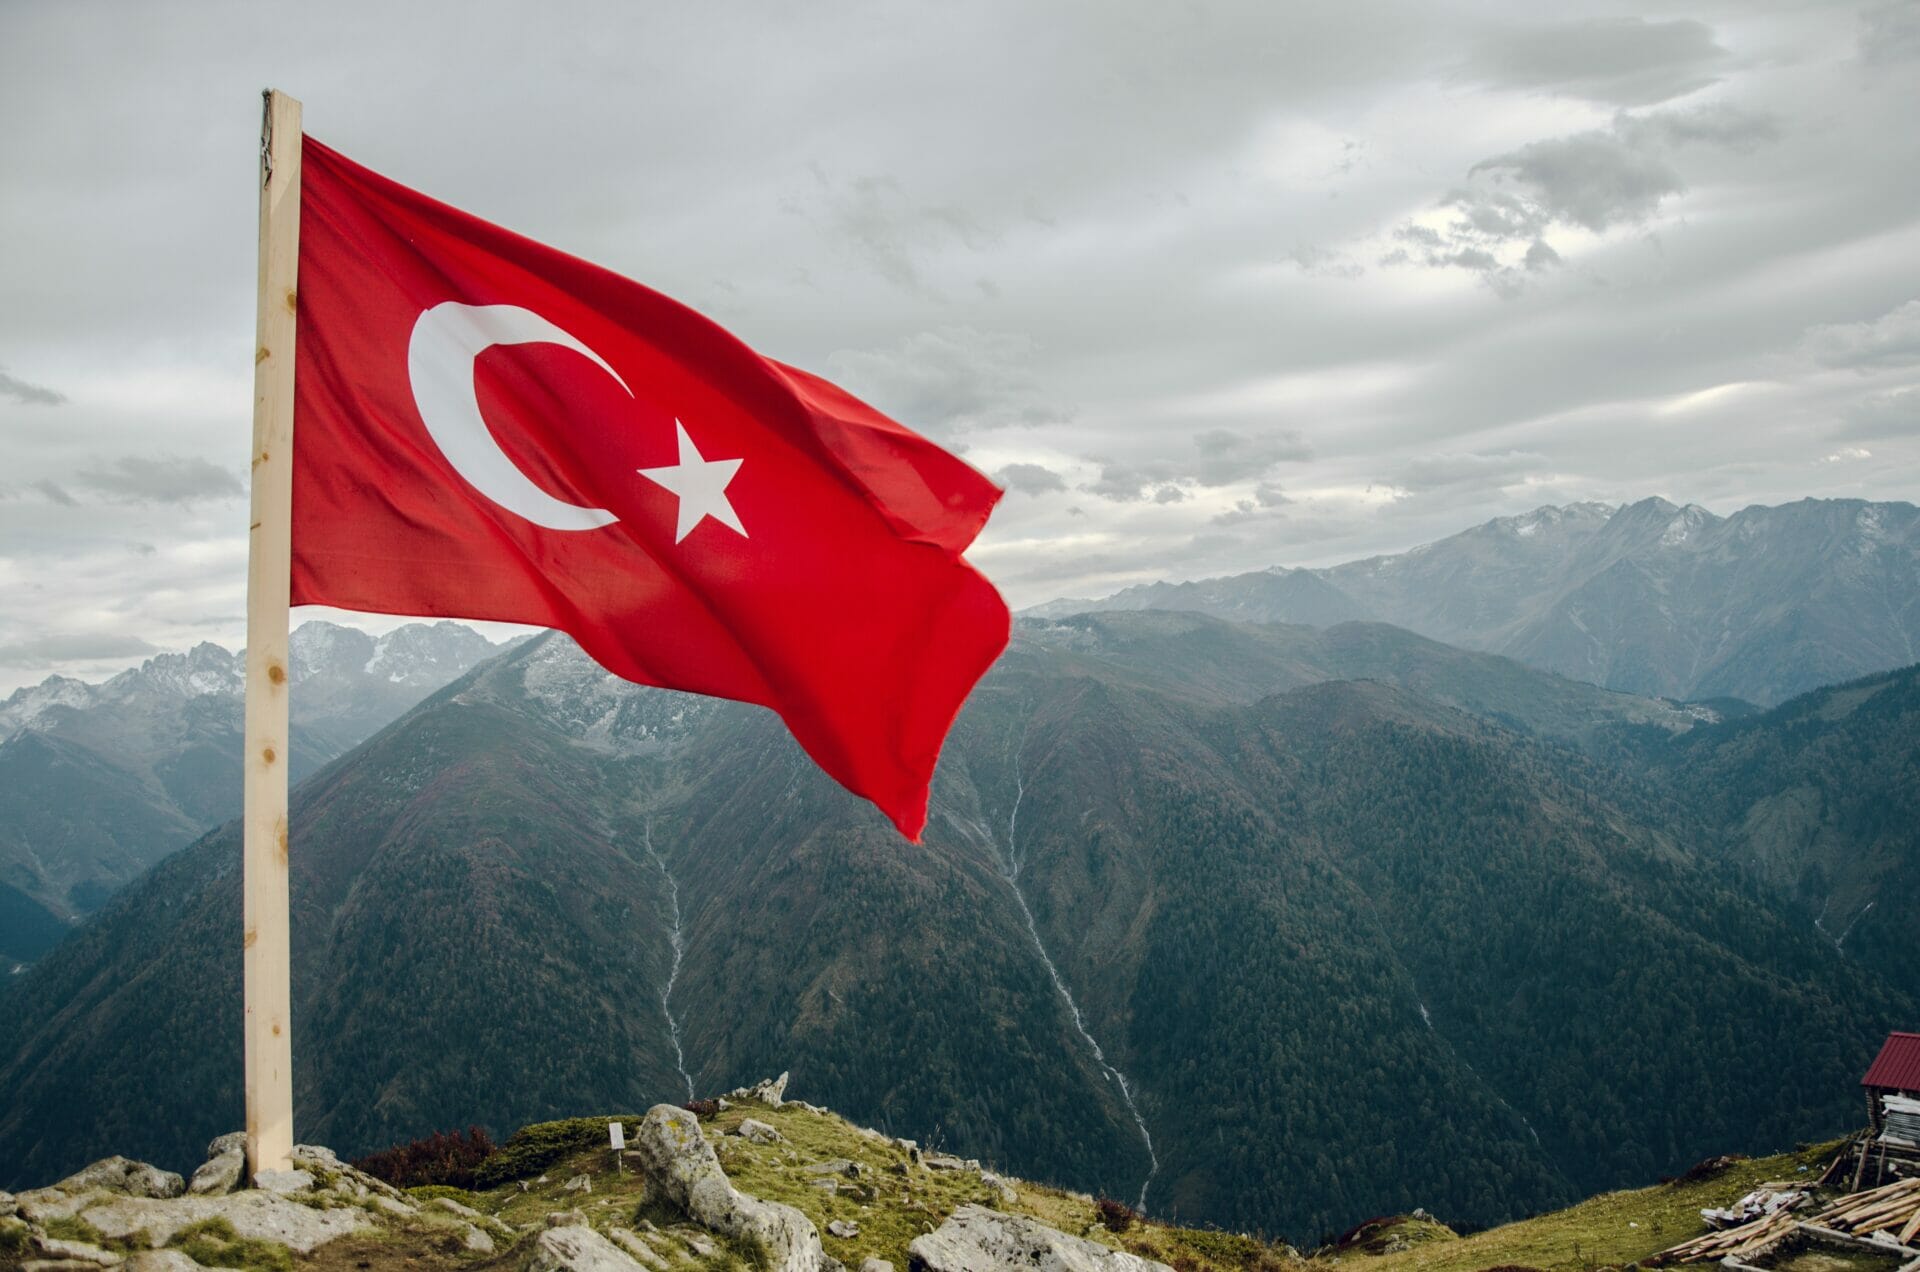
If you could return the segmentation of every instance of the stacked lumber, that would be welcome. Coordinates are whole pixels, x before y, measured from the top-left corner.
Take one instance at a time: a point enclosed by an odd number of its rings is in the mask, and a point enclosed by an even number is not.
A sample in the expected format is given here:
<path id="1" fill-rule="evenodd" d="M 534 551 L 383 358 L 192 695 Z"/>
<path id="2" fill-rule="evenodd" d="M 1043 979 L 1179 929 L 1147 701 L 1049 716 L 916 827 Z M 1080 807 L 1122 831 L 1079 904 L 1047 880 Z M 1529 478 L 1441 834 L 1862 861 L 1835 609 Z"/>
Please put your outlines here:
<path id="1" fill-rule="evenodd" d="M 1669 1263 L 1690 1263 L 1724 1259 L 1730 1256 L 1743 1261 L 1762 1255 L 1797 1231 L 1798 1223 L 1789 1212 L 1783 1210 L 1734 1228 L 1708 1234 L 1673 1247 L 1653 1257 L 1650 1262 L 1660 1266 Z"/>
<path id="2" fill-rule="evenodd" d="M 1691 1263 L 1730 1258 L 1743 1263 L 1762 1256 L 1802 1229 L 1872 1240 L 1882 1245 L 1920 1247 L 1920 1179 L 1909 1179 L 1839 1199 L 1803 1222 L 1784 1209 L 1734 1228 L 1707 1234 L 1665 1250 L 1648 1261 L 1656 1266 L 1671 1263 Z"/>
<path id="3" fill-rule="evenodd" d="M 1913 1245 L 1920 1236 L 1920 1179 L 1908 1179 L 1844 1198 L 1816 1214 L 1810 1222 L 1822 1227 L 1863 1237 L 1884 1232 L 1900 1245 Z"/>

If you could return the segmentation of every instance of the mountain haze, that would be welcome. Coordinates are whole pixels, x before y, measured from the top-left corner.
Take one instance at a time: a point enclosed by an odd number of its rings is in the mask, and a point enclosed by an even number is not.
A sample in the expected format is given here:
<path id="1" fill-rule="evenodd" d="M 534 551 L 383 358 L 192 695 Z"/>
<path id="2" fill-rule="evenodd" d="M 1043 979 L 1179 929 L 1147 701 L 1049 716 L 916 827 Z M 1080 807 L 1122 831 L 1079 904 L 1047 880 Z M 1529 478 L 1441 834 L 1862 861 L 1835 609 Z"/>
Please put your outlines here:
<path id="1" fill-rule="evenodd" d="M 74 919 L 96 909 L 107 896 L 158 860 L 239 811 L 244 681 L 244 656 L 205 642 L 184 654 L 162 654 L 97 686 L 59 676 L 17 691 L 0 704 L 0 903 L 21 917 L 0 927 L 0 959 L 32 959 Z M 291 778 L 299 781 L 498 649 L 472 629 L 449 622 L 407 625 L 380 637 L 325 622 L 308 622 L 291 634 L 292 705 Z"/>
<path id="2" fill-rule="evenodd" d="M 1090 610 L 1189 609 L 1239 621 L 1329 624 L 1363 618 L 1393 624 L 1454 645 L 1506 655 L 1534 667 L 1626 692 L 1684 700 L 1735 698 L 1770 706 L 1817 687 L 1920 661 L 1920 509 L 1909 503 L 1809 499 L 1776 507 L 1749 507 L 1726 517 L 1655 498 L 1619 507 L 1588 503 L 1500 518 L 1412 551 L 1315 570 L 1280 569 L 1190 583 L 1142 585 L 1098 601 L 1062 600 L 1028 612 L 1051 617 Z"/>
<path id="3" fill-rule="evenodd" d="M 1916 1005 L 1723 859 L 1716 836 L 1651 761 L 1606 762 L 1730 726 L 1365 623 L 1316 631 L 1249 627 L 1192 615 L 1112 613 L 1026 625 L 962 714 L 942 761 L 925 842 L 912 846 L 814 768 L 767 712 L 619 683 L 551 634 L 481 666 L 300 786 L 294 801 L 294 987 L 299 1134 L 353 1153 L 476 1118 L 498 1130 L 552 1115 L 708 1094 L 782 1069 L 855 1119 L 1078 1188 L 1145 1201 L 1157 1213 L 1305 1238 L 1420 1204 L 1477 1225 L 1680 1167 L 1712 1151 L 1782 1142 L 1851 1124 L 1859 1059 Z M 0 1003 L 0 1186 L 56 1174 L 110 1147 L 179 1165 L 239 1119 L 238 829 L 229 825 L 166 861 L 12 985 Z"/>

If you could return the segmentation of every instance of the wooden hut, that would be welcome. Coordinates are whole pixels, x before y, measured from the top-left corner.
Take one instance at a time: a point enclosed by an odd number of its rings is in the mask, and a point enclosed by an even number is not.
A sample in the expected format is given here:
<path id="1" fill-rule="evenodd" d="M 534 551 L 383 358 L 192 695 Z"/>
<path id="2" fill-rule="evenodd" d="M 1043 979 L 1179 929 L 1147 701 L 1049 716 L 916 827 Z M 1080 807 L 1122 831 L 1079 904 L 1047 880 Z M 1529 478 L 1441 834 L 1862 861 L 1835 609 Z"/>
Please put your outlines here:
<path id="1" fill-rule="evenodd" d="M 1854 1173 L 1854 1188 L 1869 1178 L 1883 1183 L 1887 1179 L 1920 1177 L 1920 1033 L 1891 1032 L 1861 1082 L 1868 1103 L 1869 1131 L 1859 1142 L 1859 1155 Z"/>

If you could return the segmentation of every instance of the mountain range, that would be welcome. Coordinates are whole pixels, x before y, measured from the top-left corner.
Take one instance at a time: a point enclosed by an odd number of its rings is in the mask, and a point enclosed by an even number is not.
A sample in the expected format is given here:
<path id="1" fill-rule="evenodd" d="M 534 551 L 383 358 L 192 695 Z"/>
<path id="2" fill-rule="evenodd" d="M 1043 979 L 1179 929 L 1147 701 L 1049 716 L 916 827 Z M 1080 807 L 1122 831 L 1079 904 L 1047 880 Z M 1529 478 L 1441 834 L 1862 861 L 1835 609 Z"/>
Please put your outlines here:
<path id="1" fill-rule="evenodd" d="M 1364 619 L 1390 623 L 1460 647 L 1503 654 L 1534 667 L 1631 693 L 1687 700 L 1734 698 L 1770 706 L 1817 687 L 1920 662 L 1920 510 L 1910 503 L 1808 499 L 1775 507 L 1752 506 L 1722 518 L 1701 507 L 1652 498 L 1624 506 L 1584 503 L 1500 518 L 1408 552 L 1318 569 L 1275 569 L 1207 581 L 1139 585 L 1102 600 L 1056 600 L 1028 612 L 1042 617 L 1096 610 L 1189 609 L 1239 621 L 1329 624 Z"/>
<path id="2" fill-rule="evenodd" d="M 50 946 L 73 920 L 94 910 L 118 887 L 239 810 L 244 656 L 204 642 L 184 654 L 162 654 L 97 686 L 57 675 L 0 701 L 0 960 L 29 961 Z M 308 621 L 291 634 L 292 703 L 291 776 L 296 782 L 369 736 L 434 691 L 499 649 L 472 629 L 451 622 L 406 625 L 377 638 L 336 624 Z"/>
<path id="3" fill-rule="evenodd" d="M 1911 670 L 1813 693 L 1762 714 L 1629 696 L 1372 622 L 1288 627 L 1150 610 L 1029 619 L 964 711 L 944 752 L 925 840 L 912 845 L 814 769 L 769 713 L 612 680 L 562 637 L 547 634 L 479 665 L 301 783 L 294 798 L 293 947 L 298 1135 L 351 1153 L 476 1120 L 499 1130 L 586 1107 L 627 1108 L 726 1089 L 782 1069 L 858 1121 L 1182 1219 L 1306 1238 L 1421 1204 L 1475 1226 L 1680 1169 L 1708 1153 L 1773 1146 L 1854 1123 L 1859 1071 L 1886 1030 L 1915 1021 L 1913 772 L 1920 736 L 1920 681 Z M 239 831 L 228 824 L 160 863 L 0 994 L 0 1187 L 57 1175 L 108 1148 L 179 1165 L 240 1120 Z"/>

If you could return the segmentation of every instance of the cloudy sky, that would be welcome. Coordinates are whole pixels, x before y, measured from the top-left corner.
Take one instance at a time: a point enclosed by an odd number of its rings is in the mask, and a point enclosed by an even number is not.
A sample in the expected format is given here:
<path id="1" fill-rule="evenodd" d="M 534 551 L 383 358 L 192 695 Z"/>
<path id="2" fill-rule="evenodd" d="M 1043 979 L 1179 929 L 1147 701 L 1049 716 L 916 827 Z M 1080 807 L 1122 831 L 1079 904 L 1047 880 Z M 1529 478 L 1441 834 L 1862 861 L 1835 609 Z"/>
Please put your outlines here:
<path id="1" fill-rule="evenodd" d="M 1173 3 L 453 4 L 45 4 L 0 0 L 0 693 L 57 670 L 90 678 L 200 638 L 242 644 L 259 89 L 270 83 L 304 99 L 308 132 L 405 183 L 653 285 L 713 315 L 762 352 L 825 374 L 996 474 L 1011 492 L 972 555 L 1017 606 L 1162 577 L 1185 578 L 1396 551 L 1491 517 L 1550 503 L 1663 496 L 1721 511 L 1815 495 L 1914 500 L 1920 482 L 1920 3 Z"/>

